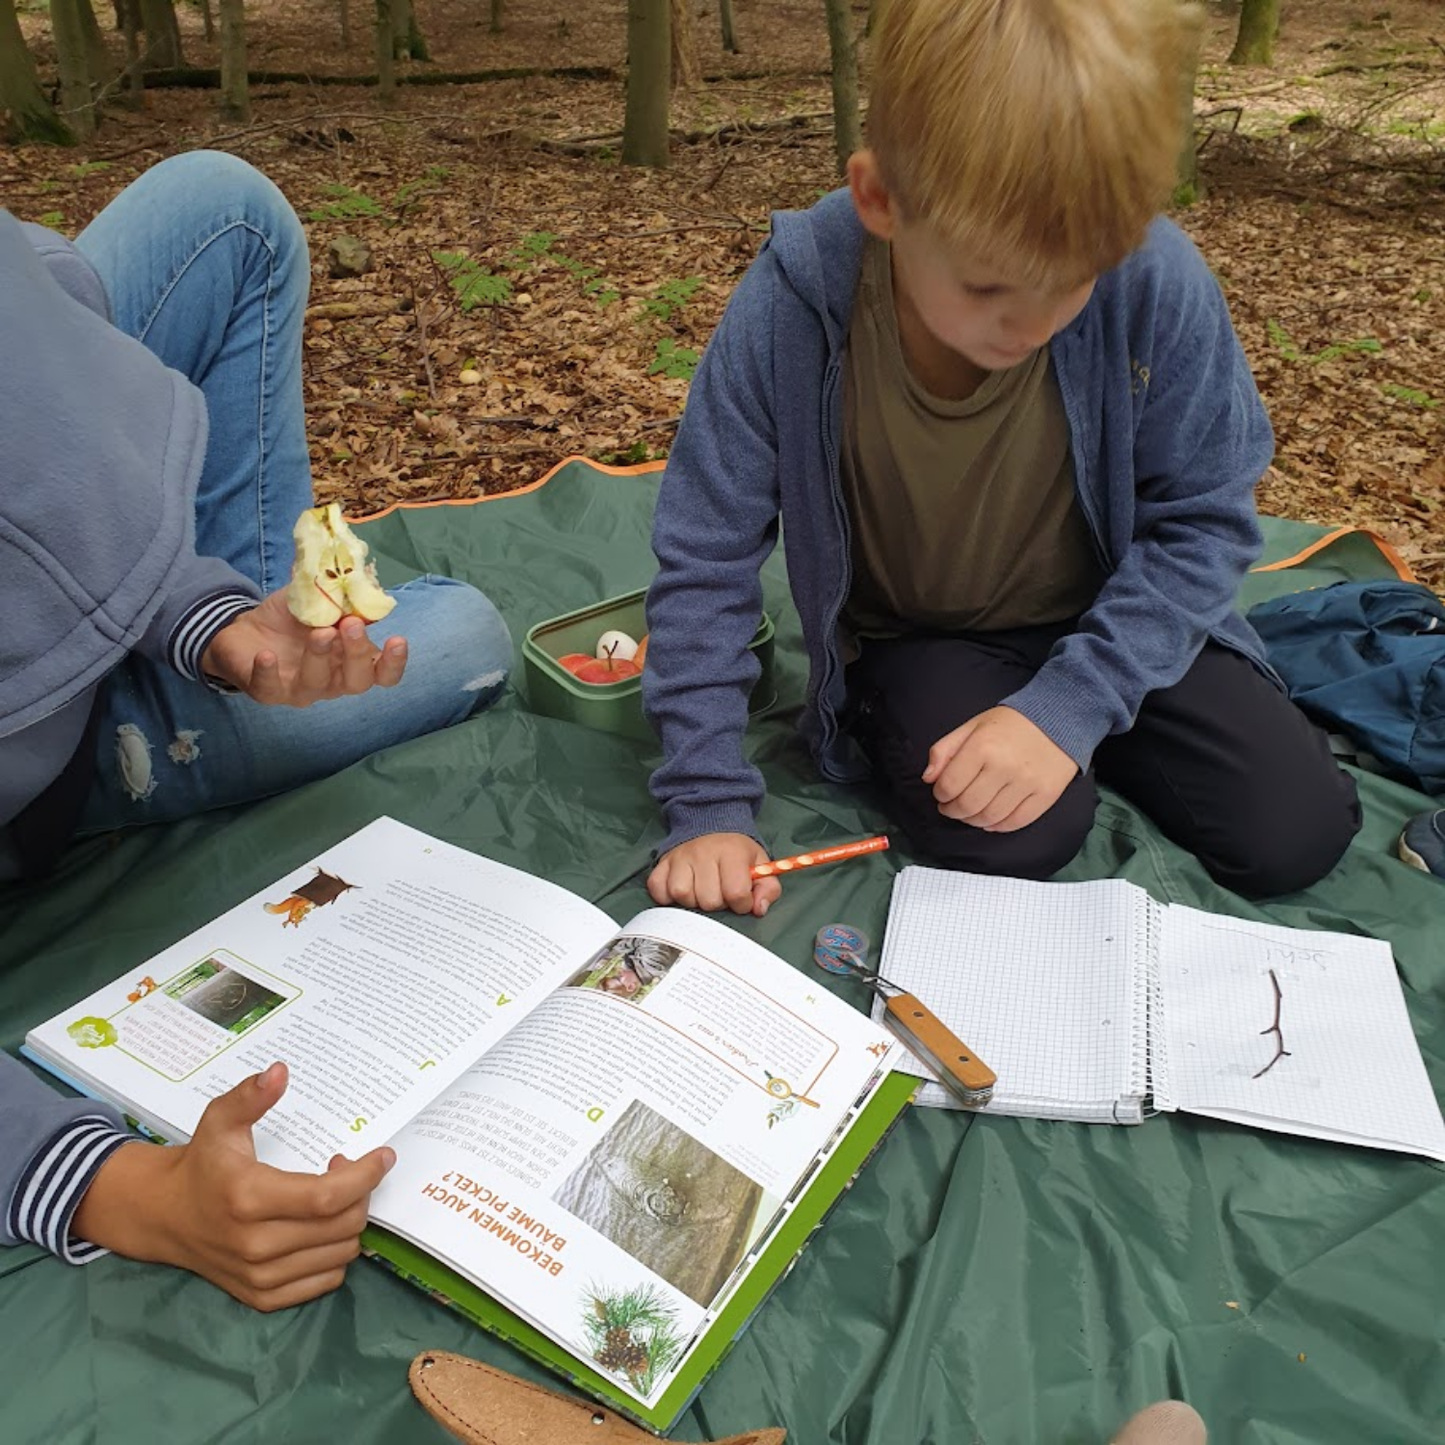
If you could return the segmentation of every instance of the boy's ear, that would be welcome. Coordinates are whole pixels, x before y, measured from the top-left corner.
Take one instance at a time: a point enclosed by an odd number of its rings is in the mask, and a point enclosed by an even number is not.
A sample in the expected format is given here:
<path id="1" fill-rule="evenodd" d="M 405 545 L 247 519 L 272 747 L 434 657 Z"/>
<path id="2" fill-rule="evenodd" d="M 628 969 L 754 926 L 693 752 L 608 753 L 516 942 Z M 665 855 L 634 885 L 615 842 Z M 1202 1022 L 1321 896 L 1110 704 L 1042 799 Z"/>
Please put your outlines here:
<path id="1" fill-rule="evenodd" d="M 899 222 L 898 206 L 885 182 L 875 153 L 870 148 L 854 152 L 847 164 L 848 183 L 856 211 L 862 224 L 869 233 L 885 241 L 893 238 Z"/>

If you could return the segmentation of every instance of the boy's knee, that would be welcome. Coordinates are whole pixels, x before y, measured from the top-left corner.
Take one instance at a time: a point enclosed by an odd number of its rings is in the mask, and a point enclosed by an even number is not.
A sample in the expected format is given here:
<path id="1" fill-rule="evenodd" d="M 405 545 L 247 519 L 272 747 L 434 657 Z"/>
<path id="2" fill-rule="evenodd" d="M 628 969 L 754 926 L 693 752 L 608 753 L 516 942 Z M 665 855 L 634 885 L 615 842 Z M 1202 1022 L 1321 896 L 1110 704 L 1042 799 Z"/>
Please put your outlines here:
<path id="1" fill-rule="evenodd" d="M 1298 891 L 1318 882 L 1336 866 L 1361 826 L 1362 816 L 1354 781 L 1338 769 L 1335 781 L 1305 805 L 1263 816 L 1245 809 L 1238 820 L 1234 836 L 1227 845 L 1199 856 L 1214 880 L 1247 898 L 1271 898 Z"/>
<path id="2" fill-rule="evenodd" d="M 1047 880 L 1072 861 L 1082 848 L 1093 823 L 1096 800 L 1094 788 L 1085 778 L 1076 779 L 1049 811 L 1033 823 L 1012 833 L 987 832 L 936 813 L 921 826 L 903 828 L 923 861 L 943 868 L 1037 880 Z"/>

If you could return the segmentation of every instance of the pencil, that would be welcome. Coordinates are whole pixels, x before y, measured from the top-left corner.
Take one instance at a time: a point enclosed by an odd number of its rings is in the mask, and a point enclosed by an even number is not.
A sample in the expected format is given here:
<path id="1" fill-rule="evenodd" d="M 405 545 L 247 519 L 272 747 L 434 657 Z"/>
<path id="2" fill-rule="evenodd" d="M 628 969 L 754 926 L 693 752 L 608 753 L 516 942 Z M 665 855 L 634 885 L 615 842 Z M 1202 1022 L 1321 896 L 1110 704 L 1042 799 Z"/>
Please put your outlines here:
<path id="1" fill-rule="evenodd" d="M 890 841 L 885 834 L 869 838 L 823 848 L 755 865 L 751 869 L 751 877 L 756 880 L 801 869 L 844 860 L 867 854 L 887 850 Z"/>

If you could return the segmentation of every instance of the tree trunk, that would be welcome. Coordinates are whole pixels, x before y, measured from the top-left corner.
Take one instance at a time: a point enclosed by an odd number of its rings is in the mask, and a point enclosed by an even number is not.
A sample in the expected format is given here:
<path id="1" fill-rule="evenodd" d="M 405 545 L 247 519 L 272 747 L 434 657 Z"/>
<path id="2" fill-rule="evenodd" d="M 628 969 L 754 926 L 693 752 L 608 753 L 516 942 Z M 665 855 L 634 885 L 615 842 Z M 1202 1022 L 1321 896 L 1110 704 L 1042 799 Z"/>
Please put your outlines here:
<path id="1" fill-rule="evenodd" d="M 178 24 L 172 0 L 138 0 L 145 35 L 144 64 L 147 69 L 165 69 L 181 67 L 184 63 Z"/>
<path id="2" fill-rule="evenodd" d="M 95 128 L 95 114 L 87 46 L 79 9 L 86 0 L 51 0 L 50 9 L 53 37 L 57 52 L 61 116 L 81 140 L 89 139 Z"/>
<path id="3" fill-rule="evenodd" d="M 0 0 L 0 117 L 8 118 L 7 134 L 14 139 L 59 144 L 73 144 L 75 137 L 56 114 L 39 85 L 32 58 L 25 44 L 12 0 Z"/>
<path id="4" fill-rule="evenodd" d="M 1194 96 L 1200 52 L 1203 39 L 1203 25 L 1198 23 L 1197 19 L 1190 25 L 1184 70 L 1180 80 L 1180 147 L 1174 201 L 1177 206 L 1189 206 L 1202 198 L 1203 190 L 1199 171 L 1194 112 Z"/>
<path id="5" fill-rule="evenodd" d="M 393 53 L 395 58 L 429 61 L 431 57 L 424 38 L 417 22 L 413 0 L 392 0 Z"/>
<path id="6" fill-rule="evenodd" d="M 139 0 L 116 0 L 122 27 L 124 32 L 126 60 L 125 70 L 126 82 L 126 104 L 136 110 L 143 104 L 144 70 L 140 30 L 140 11 Z"/>
<path id="7" fill-rule="evenodd" d="M 90 75 L 93 83 L 103 86 L 114 78 L 117 68 L 111 58 L 90 0 L 79 0 L 78 10 L 81 27 L 85 36 Z"/>
<path id="8" fill-rule="evenodd" d="M 489 29 L 492 34 L 502 34 L 505 6 L 505 0 L 491 0 L 490 7 L 490 20 Z"/>
<path id="9" fill-rule="evenodd" d="M 732 0 L 719 0 L 719 11 L 721 27 L 721 41 L 724 51 L 735 54 L 741 53 L 736 37 Z"/>
<path id="10" fill-rule="evenodd" d="M 622 158 L 624 164 L 666 167 L 669 163 L 668 119 L 671 66 L 671 0 L 628 0 L 628 70 Z"/>
<path id="11" fill-rule="evenodd" d="M 215 37 L 215 20 L 213 14 L 211 0 L 199 0 L 203 23 L 203 37 L 206 42 L 212 42 Z"/>
<path id="12" fill-rule="evenodd" d="M 832 87 L 836 154 L 840 173 L 846 169 L 847 160 L 862 144 L 856 45 L 852 29 L 851 5 L 848 0 L 825 0 L 832 62 Z"/>
<path id="13" fill-rule="evenodd" d="M 247 66 L 247 48 L 244 0 L 218 0 L 221 43 L 221 86 L 220 115 L 227 121 L 246 123 L 251 119 Z"/>
<path id="14" fill-rule="evenodd" d="M 1229 57 L 1229 64 L 1248 65 L 1271 65 L 1273 60 L 1273 49 L 1279 26 L 1279 0 L 1242 0 L 1239 26 L 1234 47 Z"/>
<path id="15" fill-rule="evenodd" d="M 376 0 L 375 31 L 375 48 L 378 76 L 378 97 L 383 105 L 394 104 L 396 96 L 396 83 L 393 41 L 393 15 L 392 0 Z"/>
<path id="16" fill-rule="evenodd" d="M 699 83 L 701 78 L 701 67 L 691 6 L 693 0 L 671 0 L 671 64 L 670 77 L 672 87 L 688 88 Z"/>
<path id="17" fill-rule="evenodd" d="M 339 0 L 340 38 L 341 44 L 344 49 L 350 47 L 352 39 L 350 21 L 350 11 L 349 0 Z"/>

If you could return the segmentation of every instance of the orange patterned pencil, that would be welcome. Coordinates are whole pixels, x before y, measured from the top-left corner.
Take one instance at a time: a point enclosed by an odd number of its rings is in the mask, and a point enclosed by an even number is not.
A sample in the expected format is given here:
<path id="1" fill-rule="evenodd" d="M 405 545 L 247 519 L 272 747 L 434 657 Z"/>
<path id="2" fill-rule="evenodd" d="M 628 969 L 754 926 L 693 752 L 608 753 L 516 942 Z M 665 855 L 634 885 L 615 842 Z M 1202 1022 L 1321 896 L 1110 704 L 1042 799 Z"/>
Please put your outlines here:
<path id="1" fill-rule="evenodd" d="M 789 873 L 796 870 L 844 860 L 867 854 L 887 850 L 890 841 L 885 834 L 866 839 L 823 848 L 755 865 L 750 869 L 753 880 Z"/>

